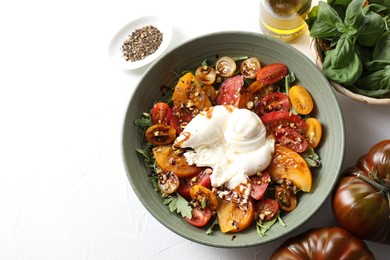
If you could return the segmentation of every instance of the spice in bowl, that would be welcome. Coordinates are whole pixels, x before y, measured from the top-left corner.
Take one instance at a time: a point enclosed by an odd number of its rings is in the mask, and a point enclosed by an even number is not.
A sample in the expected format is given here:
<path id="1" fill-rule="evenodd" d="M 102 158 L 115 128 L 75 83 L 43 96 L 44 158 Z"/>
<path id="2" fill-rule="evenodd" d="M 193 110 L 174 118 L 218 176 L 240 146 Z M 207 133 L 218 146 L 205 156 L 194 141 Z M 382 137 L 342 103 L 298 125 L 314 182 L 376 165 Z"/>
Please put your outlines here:
<path id="1" fill-rule="evenodd" d="M 163 35 L 161 31 L 156 27 L 152 25 L 148 25 L 133 31 L 123 43 L 121 49 L 122 55 L 126 61 L 134 62 L 135 61 L 141 60 L 152 54 L 159 48 L 161 44 L 163 39 Z"/>

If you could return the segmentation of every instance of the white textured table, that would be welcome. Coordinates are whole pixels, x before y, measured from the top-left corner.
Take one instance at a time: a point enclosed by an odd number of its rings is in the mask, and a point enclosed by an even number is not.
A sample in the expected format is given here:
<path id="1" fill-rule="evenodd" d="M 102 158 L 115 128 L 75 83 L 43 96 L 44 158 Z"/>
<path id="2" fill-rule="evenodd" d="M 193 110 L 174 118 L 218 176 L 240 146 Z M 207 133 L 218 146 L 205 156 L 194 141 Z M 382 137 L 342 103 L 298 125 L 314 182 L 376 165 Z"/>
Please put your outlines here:
<path id="1" fill-rule="evenodd" d="M 258 0 L 236 1 L 229 0 L 197 1 L 161 0 L 125 1 L 75 1 L 23 0 L 19 1 L 7 1 L 1 5 L 0 18 L 1 37 L 0 44 L 0 121 L 0 259 L 217 259 L 267 259 L 283 239 L 258 247 L 239 249 L 221 249 L 200 245 L 179 237 L 156 221 L 141 204 L 130 187 L 121 160 L 121 130 L 124 112 L 135 87 L 145 69 L 130 72 L 118 70 L 107 62 L 107 47 L 112 36 L 121 26 L 133 19 L 146 14 L 158 14 L 174 25 L 174 33 L 171 48 L 192 37 L 213 31 L 234 30 L 259 31 L 258 20 Z M 345 119 L 346 133 L 346 150 L 344 166 L 351 165 L 376 142 L 389 138 L 390 120 L 390 107 L 365 105 L 338 95 Z M 335 224 L 328 201 L 312 219 L 290 236 L 295 235 L 310 228 Z M 390 250 L 390 246 L 367 243 L 378 259 L 385 259 Z M 309 42 L 307 35 L 293 45 L 310 57 Z"/>

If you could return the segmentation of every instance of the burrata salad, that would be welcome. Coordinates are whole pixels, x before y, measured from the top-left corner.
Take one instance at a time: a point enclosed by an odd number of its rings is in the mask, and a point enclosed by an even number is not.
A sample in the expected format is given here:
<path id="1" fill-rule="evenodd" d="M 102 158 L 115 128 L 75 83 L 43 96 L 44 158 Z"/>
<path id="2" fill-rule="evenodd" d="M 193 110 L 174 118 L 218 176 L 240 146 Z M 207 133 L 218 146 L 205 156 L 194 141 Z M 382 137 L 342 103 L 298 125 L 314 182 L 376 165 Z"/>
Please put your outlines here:
<path id="1" fill-rule="evenodd" d="M 204 60 L 195 70 L 188 70 L 178 75 L 178 80 L 173 84 L 171 89 L 135 122 L 140 127 L 145 146 L 137 149 L 150 169 L 149 178 L 156 192 L 161 194 L 163 202 L 170 211 L 180 214 L 187 223 L 203 229 L 209 234 L 219 229 L 224 233 L 234 233 L 239 232 L 251 226 L 255 226 L 258 233 L 261 237 L 276 223 L 284 225 L 283 216 L 295 210 L 299 205 L 299 194 L 312 190 L 312 179 L 311 168 L 320 166 L 320 159 L 314 150 L 321 142 L 322 125 L 313 115 L 314 102 L 306 87 L 296 84 L 295 74 L 283 63 L 262 64 L 258 57 L 235 57 L 222 56 L 213 63 Z"/>

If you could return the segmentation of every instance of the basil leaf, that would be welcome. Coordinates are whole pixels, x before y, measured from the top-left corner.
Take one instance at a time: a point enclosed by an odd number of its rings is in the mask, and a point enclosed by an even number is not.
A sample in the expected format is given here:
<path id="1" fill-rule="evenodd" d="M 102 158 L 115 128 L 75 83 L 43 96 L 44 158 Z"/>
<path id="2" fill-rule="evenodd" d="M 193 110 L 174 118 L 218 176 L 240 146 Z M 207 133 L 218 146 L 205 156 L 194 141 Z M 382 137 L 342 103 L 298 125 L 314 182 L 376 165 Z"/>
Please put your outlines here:
<path id="1" fill-rule="evenodd" d="M 336 11 L 328 4 L 326 2 L 320 1 L 318 7 L 318 12 L 316 21 L 312 24 L 312 26 L 310 30 L 310 36 L 313 37 L 319 37 L 324 38 L 338 36 L 341 34 L 337 29 L 336 24 L 338 23 L 342 23 L 342 21 L 340 17 Z"/>
<path id="2" fill-rule="evenodd" d="M 363 18 L 364 15 L 363 10 L 363 4 L 365 0 L 353 0 L 348 6 L 346 10 L 345 15 L 344 23 L 349 27 L 353 27 L 357 29 L 359 28 L 360 23 Z"/>
<path id="3" fill-rule="evenodd" d="M 332 66 L 335 68 L 342 68 L 348 66 L 348 65 L 353 58 L 353 57 L 355 53 L 355 46 L 354 48 L 355 37 L 348 34 L 343 34 L 338 41 L 333 55 L 332 58 Z"/>
<path id="4" fill-rule="evenodd" d="M 385 29 L 385 26 L 384 21 L 381 15 L 370 11 L 370 12 L 363 16 L 363 18 L 360 23 L 358 29 L 358 42 L 363 46 L 374 46 L 382 35 Z"/>
<path id="5" fill-rule="evenodd" d="M 390 31 L 388 31 L 381 36 L 375 46 L 373 52 L 373 57 L 372 55 L 373 60 L 382 60 L 389 61 L 390 63 Z"/>
<path id="6" fill-rule="evenodd" d="M 376 71 L 360 79 L 356 84 L 358 88 L 356 90 L 357 93 L 365 95 L 372 97 L 382 97 L 386 95 L 390 94 L 390 65 L 387 65 L 384 69 Z"/>
<path id="7" fill-rule="evenodd" d="M 362 62 L 360 58 L 356 52 L 354 53 L 353 58 L 349 61 L 348 65 L 342 68 L 335 68 L 332 63 L 332 58 L 335 53 L 335 50 L 326 51 L 326 55 L 323 64 L 323 72 L 327 78 L 337 83 L 345 85 L 352 85 L 360 76 L 362 72 L 363 68 Z"/>

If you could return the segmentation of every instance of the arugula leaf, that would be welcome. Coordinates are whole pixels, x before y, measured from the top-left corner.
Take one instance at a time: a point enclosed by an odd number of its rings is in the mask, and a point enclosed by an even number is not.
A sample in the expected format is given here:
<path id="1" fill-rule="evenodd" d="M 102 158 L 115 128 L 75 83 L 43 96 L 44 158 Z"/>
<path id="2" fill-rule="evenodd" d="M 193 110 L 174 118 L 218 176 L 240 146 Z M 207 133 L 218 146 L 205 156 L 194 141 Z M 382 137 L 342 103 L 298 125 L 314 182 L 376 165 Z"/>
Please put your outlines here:
<path id="1" fill-rule="evenodd" d="M 213 233 L 213 229 L 215 225 L 219 225 L 219 222 L 217 217 L 216 216 L 213 222 L 206 231 L 206 234 L 209 235 Z"/>
<path id="2" fill-rule="evenodd" d="M 286 225 L 280 216 L 280 213 L 278 213 L 277 217 L 271 220 L 266 222 L 260 223 L 257 220 L 256 224 L 256 228 L 257 232 L 261 238 L 262 237 L 265 236 L 267 231 L 276 223 L 276 220 L 278 220 L 281 225 L 285 227 Z"/>
<path id="3" fill-rule="evenodd" d="M 302 156 L 305 160 L 309 166 L 310 167 L 318 167 L 321 165 L 321 161 L 318 155 L 319 154 L 316 154 L 313 148 L 309 146 L 308 146 L 307 150 L 303 153 L 301 154 Z"/>
<path id="4" fill-rule="evenodd" d="M 190 205 L 188 203 L 179 193 L 174 193 L 177 195 L 175 196 L 171 196 L 164 200 L 164 205 L 168 205 L 170 211 L 172 212 L 176 211 L 176 213 L 179 213 L 183 216 L 181 217 L 186 217 L 190 219 L 192 218 L 192 209 Z"/>

